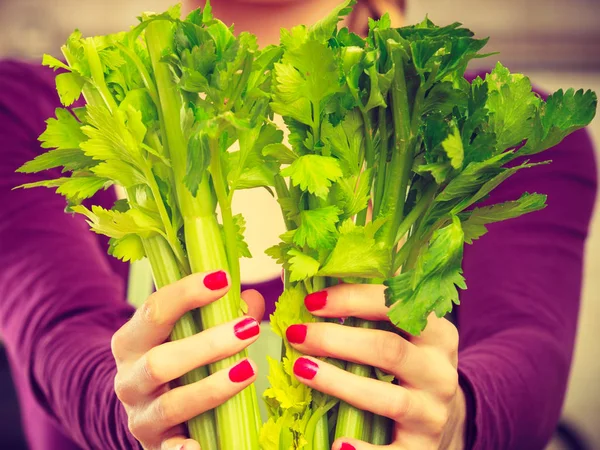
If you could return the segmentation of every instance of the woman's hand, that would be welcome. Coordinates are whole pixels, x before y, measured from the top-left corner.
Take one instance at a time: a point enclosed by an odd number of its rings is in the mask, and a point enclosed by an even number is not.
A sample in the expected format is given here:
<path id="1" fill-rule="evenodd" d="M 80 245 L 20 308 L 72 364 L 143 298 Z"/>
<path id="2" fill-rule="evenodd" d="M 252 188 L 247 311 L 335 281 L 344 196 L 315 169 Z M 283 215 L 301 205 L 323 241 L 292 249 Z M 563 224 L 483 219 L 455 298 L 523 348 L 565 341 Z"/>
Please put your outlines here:
<path id="1" fill-rule="evenodd" d="M 294 363 L 294 372 L 299 380 L 312 388 L 336 397 L 358 408 L 388 417 L 395 422 L 392 443 L 386 449 L 393 450 L 464 449 L 465 398 L 459 386 L 457 369 L 458 333 L 454 325 L 444 319 L 439 319 L 432 315 L 425 331 L 419 336 L 406 339 L 395 333 L 378 330 L 358 328 L 323 322 L 289 326 L 286 334 L 288 340 L 296 349 L 308 355 L 335 358 L 376 367 L 395 376 L 399 384 L 393 384 L 352 374 L 315 358 L 301 357 Z M 383 286 L 342 284 L 307 296 L 305 304 L 315 316 L 332 318 L 353 317 L 379 321 L 387 320 Z M 333 444 L 333 450 L 373 450 L 385 448 L 353 439 L 339 438 Z"/>
<path id="2" fill-rule="evenodd" d="M 112 349 L 117 365 L 117 374 L 115 378 L 115 392 L 127 411 L 130 431 L 146 450 L 196 450 L 200 448 L 197 442 L 186 438 L 183 423 L 192 418 L 223 403 L 254 381 L 256 377 L 256 367 L 250 360 L 243 360 L 231 368 L 217 372 L 202 380 L 190 385 L 169 388 L 169 383 L 194 369 L 236 354 L 256 340 L 260 331 L 259 322 L 264 312 L 264 299 L 257 291 L 246 291 L 241 295 L 249 308 L 249 316 L 212 328 L 182 340 L 166 342 L 175 323 L 184 314 L 193 309 L 204 306 L 222 297 L 227 291 L 230 284 L 228 276 L 222 271 L 206 274 L 194 274 L 153 293 L 128 322 L 115 333 L 112 340 Z"/>

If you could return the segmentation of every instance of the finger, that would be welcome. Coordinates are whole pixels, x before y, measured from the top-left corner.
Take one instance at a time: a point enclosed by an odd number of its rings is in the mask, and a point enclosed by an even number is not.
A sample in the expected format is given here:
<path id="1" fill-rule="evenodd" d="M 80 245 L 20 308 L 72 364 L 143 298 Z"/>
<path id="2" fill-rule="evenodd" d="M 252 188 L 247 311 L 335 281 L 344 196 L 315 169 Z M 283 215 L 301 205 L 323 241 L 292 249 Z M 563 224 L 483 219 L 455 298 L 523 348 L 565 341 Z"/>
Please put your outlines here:
<path id="1" fill-rule="evenodd" d="M 186 312 L 213 302 L 222 297 L 228 290 L 230 283 L 229 276 L 223 271 L 215 271 L 217 272 L 193 274 L 160 289 L 151 295 L 146 301 L 135 313 L 131 320 L 118 330 L 113 337 L 112 348 L 117 360 L 132 352 L 143 353 L 162 343 L 167 339 L 175 324 Z"/>
<path id="2" fill-rule="evenodd" d="M 238 353 L 257 339 L 260 332 L 259 323 L 252 317 L 247 316 L 209 329 L 188 338 L 165 343 L 150 350 L 134 364 L 126 377 L 115 382 L 115 389 L 120 400 L 126 404 L 133 404 L 159 389 L 163 385 L 180 377 L 198 367 L 207 365 Z"/>
<path id="3" fill-rule="evenodd" d="M 329 317 L 333 318 L 348 317 L 356 317 L 369 320 L 388 321 L 387 313 L 389 309 L 385 304 L 385 298 L 384 296 L 385 286 L 381 285 L 367 284 L 340 284 L 308 295 L 305 299 L 305 307 L 313 314 L 320 317 Z"/>
<path id="4" fill-rule="evenodd" d="M 332 446 L 332 450 L 399 450 L 409 450 L 405 447 L 402 447 L 396 443 L 384 446 L 375 445 L 361 441 L 356 439 L 346 438 L 341 438 L 336 440 Z"/>
<path id="5" fill-rule="evenodd" d="M 192 418 L 220 405 L 238 393 L 252 383 L 256 378 L 257 367 L 250 359 L 244 359 L 230 368 L 219 371 L 202 380 L 192 384 L 179 387 L 166 392 L 149 404 L 145 413 L 139 415 L 140 419 L 129 426 L 135 436 L 146 434 L 150 431 L 156 434 L 162 434 L 173 427 L 183 423 Z"/>
<path id="6" fill-rule="evenodd" d="M 417 347 L 433 347 L 443 351 L 443 353 L 450 356 L 455 368 L 457 365 L 458 357 L 459 334 L 456 326 L 446 319 L 437 317 L 435 313 L 431 313 L 428 317 L 426 329 L 418 336 L 411 336 L 410 339 Z"/>
<path id="7" fill-rule="evenodd" d="M 433 418 L 436 405 L 418 391 L 412 391 L 400 386 L 370 378 L 358 376 L 325 362 L 308 357 L 300 357 L 295 362 L 293 368 L 295 376 L 303 383 L 312 388 L 340 399 L 359 409 L 369 411 L 389 418 L 405 426 L 428 427 Z"/>
<path id="8" fill-rule="evenodd" d="M 241 296 L 242 300 L 248 305 L 248 315 L 255 318 L 259 323 L 263 319 L 265 311 L 265 301 L 263 296 L 258 291 L 253 289 L 242 291 Z"/>
<path id="9" fill-rule="evenodd" d="M 419 388 L 426 388 L 435 383 L 439 383 L 439 369 L 438 359 L 433 359 L 430 353 L 422 352 L 415 345 L 394 333 L 380 330 L 359 328 L 324 322 L 293 325 L 286 330 L 286 338 L 292 345 L 302 353 L 314 356 L 334 358 L 380 368 L 384 371 L 393 375 L 401 380 L 403 385 Z"/>
<path id="10" fill-rule="evenodd" d="M 184 436 L 180 435 L 164 440 L 161 446 L 161 450 L 201 450 L 199 443 L 191 439 L 188 439 Z"/>

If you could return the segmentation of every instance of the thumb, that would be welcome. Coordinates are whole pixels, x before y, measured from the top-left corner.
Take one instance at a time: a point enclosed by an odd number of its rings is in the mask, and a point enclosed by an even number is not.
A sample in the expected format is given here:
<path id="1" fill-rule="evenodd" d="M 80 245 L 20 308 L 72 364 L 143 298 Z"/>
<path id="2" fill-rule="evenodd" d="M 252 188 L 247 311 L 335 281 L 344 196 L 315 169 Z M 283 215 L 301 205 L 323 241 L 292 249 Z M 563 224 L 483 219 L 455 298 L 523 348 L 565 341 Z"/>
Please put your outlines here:
<path id="1" fill-rule="evenodd" d="M 265 310 L 265 301 L 263 296 L 258 291 L 253 289 L 242 291 L 241 296 L 242 300 L 248 305 L 248 315 L 254 318 L 260 322 L 264 316 Z"/>

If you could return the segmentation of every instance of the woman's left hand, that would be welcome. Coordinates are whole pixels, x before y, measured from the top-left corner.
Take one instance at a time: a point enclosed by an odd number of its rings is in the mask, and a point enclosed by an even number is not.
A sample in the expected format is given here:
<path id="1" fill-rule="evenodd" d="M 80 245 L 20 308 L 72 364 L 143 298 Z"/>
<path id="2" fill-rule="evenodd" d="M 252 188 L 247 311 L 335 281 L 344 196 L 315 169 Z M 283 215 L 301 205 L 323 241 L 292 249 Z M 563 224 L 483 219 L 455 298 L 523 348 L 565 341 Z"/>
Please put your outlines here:
<path id="1" fill-rule="evenodd" d="M 464 446 L 465 398 L 459 386 L 457 369 L 458 355 L 458 333 L 456 327 L 445 319 L 439 319 L 432 314 L 424 331 L 417 337 L 402 338 L 399 334 L 380 330 L 359 328 L 324 322 L 293 325 L 287 329 L 287 340 L 298 350 L 307 355 L 335 358 L 376 367 L 396 377 L 398 385 L 352 374 L 323 361 L 310 357 L 301 357 L 294 363 L 294 371 L 298 379 L 310 387 L 338 398 L 360 409 L 391 418 L 395 422 L 392 443 L 385 448 L 390 450 L 424 450 L 435 449 L 462 450 Z M 353 317 L 378 321 L 388 321 L 384 297 L 384 285 L 371 285 L 342 284 L 307 296 L 305 304 L 315 316 L 332 318 Z M 357 440 L 343 437 L 334 441 L 333 450 L 374 450 L 384 448 Z"/>

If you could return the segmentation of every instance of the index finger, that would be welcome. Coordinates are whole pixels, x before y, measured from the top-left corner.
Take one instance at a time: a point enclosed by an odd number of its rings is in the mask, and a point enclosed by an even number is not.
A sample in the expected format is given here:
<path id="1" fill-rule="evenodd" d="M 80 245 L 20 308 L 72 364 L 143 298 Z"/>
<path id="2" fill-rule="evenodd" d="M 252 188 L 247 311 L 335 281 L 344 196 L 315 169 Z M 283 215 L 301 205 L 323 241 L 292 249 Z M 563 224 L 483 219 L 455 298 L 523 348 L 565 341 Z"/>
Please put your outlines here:
<path id="1" fill-rule="evenodd" d="M 347 317 L 355 317 L 368 320 L 379 321 L 389 321 L 387 314 L 389 310 L 385 303 L 385 295 L 384 297 L 385 286 L 373 284 L 339 284 L 311 294 L 307 295 L 305 299 L 305 305 L 309 312 L 320 317 L 338 318 Z"/>
<path id="2" fill-rule="evenodd" d="M 189 311 L 209 304 L 219 299 L 228 291 L 230 284 L 229 276 L 223 271 L 192 274 L 151 294 L 146 301 L 135 313 L 131 320 L 118 330 L 113 337 L 113 353 L 117 359 L 127 353 L 133 352 L 141 354 L 166 341 L 176 322 Z M 193 320 L 188 314 L 188 321 Z"/>
<path id="3" fill-rule="evenodd" d="M 388 315 L 389 309 L 385 303 L 385 286 L 372 284 L 341 284 L 307 295 L 305 299 L 305 306 L 313 315 L 330 318 L 355 317 L 366 320 L 390 322 Z M 455 364 L 458 346 L 458 331 L 452 323 L 443 318 L 437 318 L 435 313 L 431 313 L 428 318 L 427 326 L 418 337 L 406 334 L 406 339 L 420 347 L 434 347 L 450 354 Z"/>

